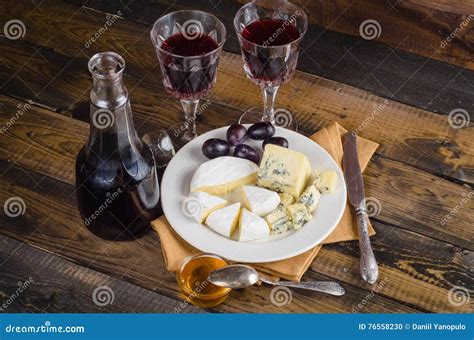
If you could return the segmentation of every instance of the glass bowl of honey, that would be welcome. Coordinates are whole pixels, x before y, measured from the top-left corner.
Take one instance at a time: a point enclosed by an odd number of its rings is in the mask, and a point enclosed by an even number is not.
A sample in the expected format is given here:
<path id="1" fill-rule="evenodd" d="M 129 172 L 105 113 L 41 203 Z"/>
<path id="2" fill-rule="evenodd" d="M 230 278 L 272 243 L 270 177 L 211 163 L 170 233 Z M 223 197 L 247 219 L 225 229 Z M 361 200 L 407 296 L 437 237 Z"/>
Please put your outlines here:
<path id="1" fill-rule="evenodd" d="M 177 281 L 178 285 L 181 290 L 181 297 L 194 305 L 205 308 L 213 307 L 223 302 L 227 297 L 231 290 L 230 288 L 220 287 L 215 285 L 208 281 L 208 277 L 211 272 L 229 264 L 222 258 L 213 254 L 201 254 L 189 256 L 182 261 L 176 274 Z"/>

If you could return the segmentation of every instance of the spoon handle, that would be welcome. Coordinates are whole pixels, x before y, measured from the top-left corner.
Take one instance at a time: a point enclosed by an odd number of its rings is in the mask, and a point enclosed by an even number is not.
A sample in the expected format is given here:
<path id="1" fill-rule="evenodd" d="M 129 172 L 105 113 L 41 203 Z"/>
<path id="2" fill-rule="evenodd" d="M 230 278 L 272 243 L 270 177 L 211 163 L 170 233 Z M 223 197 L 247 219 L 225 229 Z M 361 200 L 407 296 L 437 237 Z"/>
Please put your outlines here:
<path id="1" fill-rule="evenodd" d="M 345 290 L 339 283 L 328 281 L 323 281 L 301 282 L 298 283 L 290 281 L 283 281 L 275 282 L 263 281 L 273 285 L 290 287 L 294 288 L 305 289 L 324 293 L 336 296 L 341 296 L 345 294 Z"/>

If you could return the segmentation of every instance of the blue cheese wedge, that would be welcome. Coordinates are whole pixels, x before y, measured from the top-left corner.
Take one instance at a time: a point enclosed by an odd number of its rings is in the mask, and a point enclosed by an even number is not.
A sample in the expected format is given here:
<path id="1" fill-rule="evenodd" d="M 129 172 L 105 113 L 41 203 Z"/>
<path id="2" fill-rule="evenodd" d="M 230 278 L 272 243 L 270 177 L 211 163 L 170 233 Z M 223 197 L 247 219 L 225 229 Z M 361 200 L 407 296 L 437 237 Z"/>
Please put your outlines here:
<path id="1" fill-rule="evenodd" d="M 210 213 L 214 211 L 222 208 L 227 205 L 227 201 L 219 197 L 211 195 L 207 193 L 203 192 L 192 192 L 189 196 L 183 203 L 183 209 L 186 209 L 185 213 L 192 216 L 198 223 L 202 223 Z"/>
<path id="2" fill-rule="evenodd" d="M 210 194 L 219 196 L 228 194 L 228 193 L 241 186 L 247 184 L 255 183 L 258 170 L 258 166 L 254 163 L 248 160 L 235 157 L 225 156 L 210 160 L 201 164 L 195 172 L 192 178 L 190 188 L 190 192 L 202 191 Z"/>
<path id="3" fill-rule="evenodd" d="M 313 212 L 316 208 L 319 202 L 321 195 L 319 191 L 315 186 L 311 185 L 310 184 L 305 190 L 300 197 L 297 202 L 299 203 L 303 203 L 305 205 L 309 212 Z"/>
<path id="4" fill-rule="evenodd" d="M 322 193 L 325 194 L 333 193 L 336 187 L 338 177 L 336 172 L 334 171 L 315 171 L 312 175 L 312 182 L 315 187 Z"/>
<path id="5" fill-rule="evenodd" d="M 263 188 L 248 185 L 244 185 L 242 188 L 242 197 L 245 207 L 251 211 L 259 216 L 265 216 L 276 208 L 280 202 L 280 197 L 276 192 Z"/>
<path id="6" fill-rule="evenodd" d="M 288 214 L 290 215 L 291 221 L 294 229 L 298 229 L 302 227 L 304 223 L 310 220 L 311 220 L 312 216 L 308 211 L 305 205 L 301 203 L 297 203 L 287 207 Z"/>
<path id="7" fill-rule="evenodd" d="M 272 144 L 267 144 L 263 156 L 257 176 L 257 185 L 263 187 L 276 191 L 291 194 L 296 200 L 301 195 L 311 174 L 311 169 L 309 161 L 304 154 Z"/>
<path id="8" fill-rule="evenodd" d="M 273 235 L 281 234 L 287 231 L 292 229 L 293 226 L 290 217 L 286 211 L 286 208 L 278 208 L 266 216 L 265 219 L 268 224 L 270 228 L 270 233 Z"/>
<path id="9" fill-rule="evenodd" d="M 270 229 L 265 219 L 250 211 L 245 208 L 242 208 L 239 221 L 239 227 L 237 237 L 238 241 L 246 242 L 247 241 L 252 241 L 264 238 L 270 236 Z"/>
<path id="10" fill-rule="evenodd" d="M 206 220 L 207 226 L 214 231 L 224 236 L 229 238 L 235 229 L 238 224 L 241 206 L 239 202 L 231 205 L 217 210 L 210 213 Z"/>

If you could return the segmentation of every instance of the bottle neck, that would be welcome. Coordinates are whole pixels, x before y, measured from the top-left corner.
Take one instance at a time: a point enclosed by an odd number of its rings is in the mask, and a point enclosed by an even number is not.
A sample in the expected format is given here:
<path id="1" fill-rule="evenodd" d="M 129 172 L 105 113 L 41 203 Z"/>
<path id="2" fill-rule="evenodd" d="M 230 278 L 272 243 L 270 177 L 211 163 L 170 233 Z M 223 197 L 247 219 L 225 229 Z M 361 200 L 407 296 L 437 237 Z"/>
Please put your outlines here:
<path id="1" fill-rule="evenodd" d="M 98 139 L 102 139 L 107 135 L 107 141 L 119 149 L 130 148 L 137 150 L 141 150 L 141 142 L 137 135 L 133 121 L 131 108 L 128 96 L 128 91 L 123 82 L 121 74 L 113 78 L 103 78 L 93 77 L 93 87 L 90 96 L 91 103 L 90 118 L 90 136 L 89 145 L 93 144 Z"/>

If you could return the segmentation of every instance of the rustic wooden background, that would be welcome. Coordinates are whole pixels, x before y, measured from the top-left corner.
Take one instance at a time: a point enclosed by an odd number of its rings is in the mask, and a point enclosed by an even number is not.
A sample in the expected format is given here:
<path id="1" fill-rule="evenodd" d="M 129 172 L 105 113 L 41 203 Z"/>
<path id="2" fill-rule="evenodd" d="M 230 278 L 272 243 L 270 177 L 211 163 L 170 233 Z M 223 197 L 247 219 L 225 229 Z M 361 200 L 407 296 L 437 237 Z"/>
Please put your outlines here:
<path id="1" fill-rule="evenodd" d="M 304 40 L 297 73 L 292 81 L 281 88 L 276 105 L 292 110 L 297 115 L 303 134 L 308 135 L 329 123 L 336 121 L 381 145 L 364 174 L 368 196 L 379 202 L 380 211 L 372 219 L 377 234 L 372 241 L 380 267 L 380 280 L 374 287 L 364 283 L 358 275 L 358 242 L 347 242 L 325 246 L 303 279 L 334 279 L 344 284 L 348 294 L 339 298 L 294 289 L 292 302 L 279 308 L 270 302 L 270 288 L 264 286 L 233 293 L 225 303 L 210 312 L 472 312 L 474 213 L 474 130 L 471 121 L 474 105 L 474 6 L 471 1 L 453 0 L 418 1 L 374 0 L 299 1 L 310 18 L 310 27 Z M 181 121 L 179 103 L 164 91 L 155 53 L 149 40 L 149 31 L 153 22 L 166 12 L 186 8 L 202 9 L 216 14 L 226 25 L 230 35 L 218 69 L 218 81 L 198 125 L 207 130 L 233 122 L 248 107 L 261 105 L 260 91 L 245 78 L 236 38 L 231 25 L 232 18 L 243 1 L 223 0 L 178 1 L 162 0 L 80 1 L 4 0 L 1 5 L 0 84 L 0 202 L 5 203 L 12 197 L 20 197 L 25 203 L 24 213 L 17 217 L 0 215 L 0 311 L 12 312 L 207 312 L 180 302 L 173 274 L 165 270 L 158 237 L 152 232 L 137 241 L 126 243 L 107 242 L 92 235 L 86 230 L 76 208 L 74 185 L 74 164 L 76 155 L 88 136 L 90 78 L 86 63 L 94 53 L 111 50 L 126 58 L 125 82 L 130 90 L 135 123 L 140 134 Z M 360 26 L 365 20 L 376 20 L 380 27 L 380 35 L 372 40 L 361 37 Z M 115 299 L 101 307 L 92 298 L 94 290 L 103 286 L 111 287 Z M 19 33 L 6 31 L 12 20 L 20 20 Z M 459 120 L 449 120 L 458 114 Z"/>

